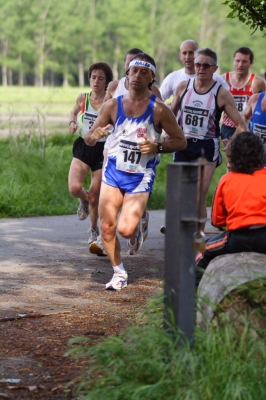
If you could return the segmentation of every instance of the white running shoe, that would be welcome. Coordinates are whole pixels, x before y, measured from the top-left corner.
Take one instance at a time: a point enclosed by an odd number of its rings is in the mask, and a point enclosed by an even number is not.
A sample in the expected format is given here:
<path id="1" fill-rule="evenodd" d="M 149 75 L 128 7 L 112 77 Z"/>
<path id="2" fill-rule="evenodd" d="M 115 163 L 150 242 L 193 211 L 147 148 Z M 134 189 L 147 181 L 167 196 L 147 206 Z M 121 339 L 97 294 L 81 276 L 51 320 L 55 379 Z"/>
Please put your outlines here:
<path id="1" fill-rule="evenodd" d="M 147 239 L 148 235 L 148 227 L 149 219 L 149 215 L 148 211 L 146 211 L 146 215 L 145 218 L 142 218 L 142 228 L 143 238 L 143 242 Z"/>
<path id="2" fill-rule="evenodd" d="M 85 220 L 89 215 L 89 201 L 84 201 L 80 199 L 78 199 L 80 204 L 77 210 L 77 215 L 80 220 Z M 86 191 L 87 193 L 89 192 L 87 191 Z"/>
<path id="3" fill-rule="evenodd" d="M 97 226 L 96 228 L 90 228 L 88 231 L 89 235 L 88 244 L 90 245 L 92 242 L 97 241 L 97 238 L 99 234 L 99 230 Z"/>
<path id="4" fill-rule="evenodd" d="M 115 272 L 111 280 L 111 281 L 106 284 L 106 290 L 120 290 L 126 287 L 127 286 L 127 282 L 128 276 L 126 271 L 124 272 Z"/>
<path id="5" fill-rule="evenodd" d="M 142 225 L 141 220 L 138 226 L 138 233 L 127 240 L 127 252 L 129 255 L 133 255 L 137 254 L 140 250 L 143 244 L 143 240 Z"/>
<path id="6" fill-rule="evenodd" d="M 90 243 L 89 248 L 90 253 L 95 254 L 99 256 L 107 256 L 107 255 L 105 251 L 104 247 L 101 240 L 101 236 L 98 236 L 96 241 L 92 241 L 94 242 Z"/>

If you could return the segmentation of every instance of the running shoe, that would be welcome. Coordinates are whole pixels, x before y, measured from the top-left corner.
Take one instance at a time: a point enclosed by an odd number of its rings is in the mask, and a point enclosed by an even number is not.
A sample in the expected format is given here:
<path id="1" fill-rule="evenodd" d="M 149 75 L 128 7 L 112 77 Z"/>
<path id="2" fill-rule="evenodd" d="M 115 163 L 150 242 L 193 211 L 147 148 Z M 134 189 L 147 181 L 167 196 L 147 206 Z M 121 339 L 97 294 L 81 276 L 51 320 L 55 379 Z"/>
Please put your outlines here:
<path id="1" fill-rule="evenodd" d="M 77 212 L 77 215 L 80 220 L 85 220 L 89 215 L 89 201 L 84 201 L 80 199 L 78 199 L 80 204 L 79 205 Z M 88 192 L 87 190 L 86 192 Z"/>
<path id="2" fill-rule="evenodd" d="M 129 255 L 133 255 L 137 254 L 140 250 L 143 244 L 143 240 L 142 225 L 141 220 L 138 226 L 138 233 L 133 236 L 129 239 L 127 241 L 127 252 Z"/>
<path id="3" fill-rule="evenodd" d="M 143 242 L 147 239 L 148 235 L 148 228 L 149 218 L 149 214 L 147 210 L 146 213 L 146 214 L 145 218 L 142 218 L 142 228 L 143 238 Z"/>
<path id="4" fill-rule="evenodd" d="M 127 286 L 127 282 L 128 276 L 126 271 L 124 272 L 118 272 L 114 273 L 113 277 L 112 277 L 111 281 L 106 284 L 106 290 L 120 290 L 126 287 Z"/>
<path id="5" fill-rule="evenodd" d="M 96 241 L 94 241 L 89 245 L 89 249 L 90 253 L 95 254 L 99 256 L 107 256 L 106 252 L 105 251 L 104 247 L 101 240 L 101 236 L 98 236 Z"/>
<path id="6" fill-rule="evenodd" d="M 90 245 L 92 242 L 96 241 L 99 234 L 99 232 L 98 227 L 94 228 L 91 228 L 88 230 L 89 234 L 88 244 Z"/>

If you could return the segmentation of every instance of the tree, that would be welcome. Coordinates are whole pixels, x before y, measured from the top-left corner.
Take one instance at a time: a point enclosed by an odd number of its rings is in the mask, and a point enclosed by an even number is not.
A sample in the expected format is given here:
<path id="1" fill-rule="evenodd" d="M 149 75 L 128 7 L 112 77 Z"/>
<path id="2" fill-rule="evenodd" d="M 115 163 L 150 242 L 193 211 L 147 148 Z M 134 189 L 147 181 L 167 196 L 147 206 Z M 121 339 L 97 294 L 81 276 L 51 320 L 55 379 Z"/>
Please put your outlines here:
<path id="1" fill-rule="evenodd" d="M 246 0 L 227 0 L 222 4 L 227 4 L 232 10 L 227 17 L 232 19 L 237 17 L 240 21 L 244 23 L 252 29 L 254 34 L 257 29 L 264 30 L 266 26 L 266 0 L 252 0 L 254 1 Z"/>

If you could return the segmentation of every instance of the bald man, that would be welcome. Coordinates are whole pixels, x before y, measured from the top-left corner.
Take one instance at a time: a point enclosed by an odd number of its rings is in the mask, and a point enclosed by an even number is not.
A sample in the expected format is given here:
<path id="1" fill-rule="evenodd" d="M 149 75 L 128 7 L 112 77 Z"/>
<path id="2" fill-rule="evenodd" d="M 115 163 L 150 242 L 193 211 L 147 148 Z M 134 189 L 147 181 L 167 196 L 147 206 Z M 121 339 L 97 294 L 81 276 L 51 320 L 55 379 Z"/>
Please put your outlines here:
<path id="1" fill-rule="evenodd" d="M 179 57 L 185 68 L 172 72 L 163 80 L 160 90 L 162 99 L 164 101 L 170 98 L 174 94 L 177 87 L 180 82 L 195 78 L 194 56 L 194 52 L 199 48 L 198 44 L 195 40 L 188 39 L 181 43 Z M 213 73 L 213 79 L 223 86 L 225 89 L 229 90 L 229 86 L 220 75 Z"/>

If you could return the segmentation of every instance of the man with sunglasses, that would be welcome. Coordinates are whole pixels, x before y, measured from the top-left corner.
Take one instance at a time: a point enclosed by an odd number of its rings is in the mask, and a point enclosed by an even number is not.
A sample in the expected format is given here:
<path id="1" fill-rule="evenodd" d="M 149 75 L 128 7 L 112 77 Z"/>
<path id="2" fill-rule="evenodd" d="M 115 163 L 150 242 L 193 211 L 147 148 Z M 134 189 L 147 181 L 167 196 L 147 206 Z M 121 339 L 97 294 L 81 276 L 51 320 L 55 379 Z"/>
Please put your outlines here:
<path id="1" fill-rule="evenodd" d="M 254 62 L 254 53 L 247 47 L 241 47 L 234 52 L 234 71 L 225 73 L 222 77 L 226 80 L 230 88 L 230 91 L 234 98 L 238 111 L 243 114 L 250 97 L 254 94 L 266 91 L 265 80 L 250 72 L 250 68 Z M 223 114 L 223 123 L 221 127 L 221 133 L 222 139 L 230 139 L 234 134 L 236 127 L 234 123 L 226 113 Z"/>
<path id="2" fill-rule="evenodd" d="M 171 73 L 164 79 L 160 88 L 161 96 L 163 101 L 165 101 L 174 95 L 175 91 L 177 87 L 180 82 L 188 80 L 196 76 L 194 62 L 194 53 L 198 48 L 198 43 L 193 40 L 189 39 L 182 42 L 180 46 L 180 51 L 179 55 L 180 59 L 184 66 L 184 68 L 178 70 Z M 213 73 L 213 79 L 219 82 L 225 89 L 229 90 L 229 87 L 223 78 L 219 74 Z"/>
<path id="3" fill-rule="evenodd" d="M 247 127 L 237 109 L 232 95 L 217 82 L 213 79 L 213 75 L 217 69 L 217 57 L 215 52 L 207 47 L 196 51 L 194 63 L 196 72 L 196 78 L 181 82 L 176 89 L 174 99 L 172 103 L 171 108 L 175 115 L 180 111 L 179 124 L 185 135 L 188 144 L 186 149 L 175 153 L 174 162 L 193 162 L 204 155 L 208 162 L 204 169 L 202 201 L 200 207 L 200 214 L 201 218 L 206 218 L 207 212 L 205 204 L 208 190 L 216 167 L 220 165 L 222 160 L 219 148 L 219 140 L 220 132 L 219 123 L 222 111 L 225 111 L 236 125 L 239 132 L 246 131 Z M 203 223 L 202 228 L 205 228 Z"/>

